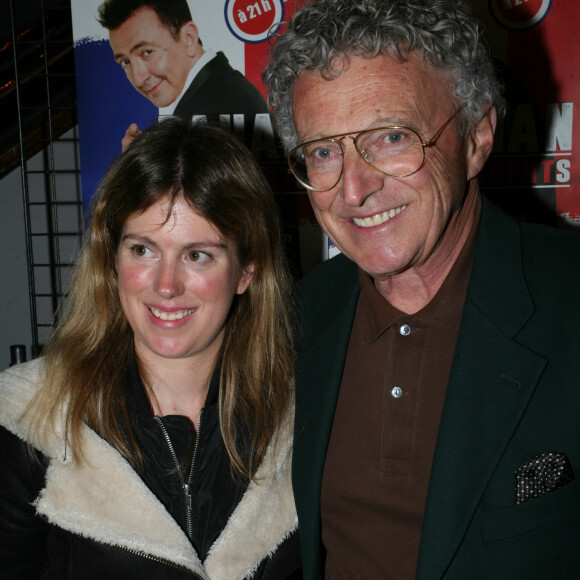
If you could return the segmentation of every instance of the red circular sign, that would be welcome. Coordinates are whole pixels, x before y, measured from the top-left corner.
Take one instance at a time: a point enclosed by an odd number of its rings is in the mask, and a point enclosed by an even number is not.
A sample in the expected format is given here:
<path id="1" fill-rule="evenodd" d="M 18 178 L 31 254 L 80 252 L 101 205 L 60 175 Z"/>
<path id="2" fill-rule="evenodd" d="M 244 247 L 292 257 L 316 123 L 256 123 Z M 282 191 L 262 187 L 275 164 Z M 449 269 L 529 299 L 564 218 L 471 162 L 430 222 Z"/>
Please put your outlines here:
<path id="1" fill-rule="evenodd" d="M 542 6 L 542 0 L 500 0 L 498 3 L 498 10 L 506 19 L 514 22 L 526 22 L 532 19 L 540 10 Z"/>
<path id="2" fill-rule="evenodd" d="M 275 21 L 276 12 L 273 0 L 235 0 L 232 13 L 235 25 L 245 34 L 254 36 L 265 32 L 269 30 Z"/>
<path id="3" fill-rule="evenodd" d="M 516 29 L 524 29 L 535 25 L 542 21 L 549 11 L 551 6 L 552 0 L 490 0 L 489 2 L 492 14 L 500 23 L 507 28 Z"/>

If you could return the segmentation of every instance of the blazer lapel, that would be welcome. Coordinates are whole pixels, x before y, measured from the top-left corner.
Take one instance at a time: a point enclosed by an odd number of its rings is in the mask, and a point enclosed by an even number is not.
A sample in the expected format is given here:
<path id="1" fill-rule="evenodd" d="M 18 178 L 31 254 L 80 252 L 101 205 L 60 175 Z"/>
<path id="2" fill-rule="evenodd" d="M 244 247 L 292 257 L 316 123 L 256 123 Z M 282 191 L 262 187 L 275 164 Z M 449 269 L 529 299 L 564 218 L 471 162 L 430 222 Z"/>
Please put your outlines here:
<path id="1" fill-rule="evenodd" d="M 360 290 L 356 267 L 351 265 L 350 270 L 335 286 L 331 284 L 320 288 L 318 293 L 310 291 L 309 295 L 321 295 L 324 306 L 309 304 L 303 304 L 304 335 L 300 355 L 297 362 L 297 371 L 299 386 L 296 397 L 296 413 L 293 467 L 293 485 L 297 506 L 305 577 L 317 577 L 315 571 L 320 567 L 320 494 L 324 463 L 346 356 L 352 323 Z"/>
<path id="2" fill-rule="evenodd" d="M 485 203 L 479 232 L 475 260 L 467 296 L 434 457 L 424 518 L 417 574 L 418 579 L 443 577 L 460 545 L 491 476 L 522 416 L 547 361 L 515 341 L 513 337 L 533 313 L 533 306 L 526 287 L 522 269 L 518 225 L 494 208 Z"/>

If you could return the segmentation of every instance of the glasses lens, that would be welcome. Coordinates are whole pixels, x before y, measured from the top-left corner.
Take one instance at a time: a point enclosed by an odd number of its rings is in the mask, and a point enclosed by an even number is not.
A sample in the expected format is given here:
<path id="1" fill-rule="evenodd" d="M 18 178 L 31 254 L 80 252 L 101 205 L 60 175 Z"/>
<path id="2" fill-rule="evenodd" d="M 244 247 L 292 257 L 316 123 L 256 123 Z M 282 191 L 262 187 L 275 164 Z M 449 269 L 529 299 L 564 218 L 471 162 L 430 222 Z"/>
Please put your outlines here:
<path id="1" fill-rule="evenodd" d="M 324 191 L 333 188 L 340 178 L 342 170 L 342 149 L 338 143 L 329 139 L 322 139 L 303 144 L 292 151 L 289 157 L 289 165 L 292 172 L 299 181 L 305 186 L 315 190 Z"/>
<path id="2" fill-rule="evenodd" d="M 360 134 L 355 143 L 360 155 L 370 164 L 383 173 L 393 176 L 402 177 L 414 173 L 421 167 L 424 161 L 424 149 L 418 135 L 412 131 L 404 128 L 389 127 L 371 130 Z"/>
<path id="3" fill-rule="evenodd" d="M 385 174 L 397 177 L 403 177 L 413 174 L 421 168 L 424 162 L 424 148 L 418 134 L 408 129 L 396 127 L 385 127 L 362 132 L 355 140 L 355 145 L 362 158 L 369 164 Z M 318 191 L 326 191 L 332 189 L 340 179 L 343 167 L 343 151 L 338 141 L 333 138 L 327 138 L 305 143 L 291 151 L 288 160 L 290 169 L 299 182 L 306 187 Z"/>

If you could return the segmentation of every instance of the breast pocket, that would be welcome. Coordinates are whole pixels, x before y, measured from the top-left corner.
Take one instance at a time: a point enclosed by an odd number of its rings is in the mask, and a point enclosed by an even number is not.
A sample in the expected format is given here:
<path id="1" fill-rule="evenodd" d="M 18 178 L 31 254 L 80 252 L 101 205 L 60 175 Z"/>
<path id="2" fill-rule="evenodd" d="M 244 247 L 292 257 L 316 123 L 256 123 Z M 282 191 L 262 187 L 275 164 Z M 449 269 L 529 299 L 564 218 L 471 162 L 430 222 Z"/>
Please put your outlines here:
<path id="1" fill-rule="evenodd" d="M 482 514 L 482 537 L 484 542 L 491 542 L 514 537 L 565 522 L 569 519 L 579 515 L 580 509 L 580 481 L 573 481 L 566 486 L 540 497 L 525 502 L 521 504 L 487 511 Z"/>
<path id="2" fill-rule="evenodd" d="M 580 482 L 574 481 L 567 485 L 548 494 L 520 504 L 494 510 L 489 510 L 481 514 L 480 531 L 487 560 L 497 578 L 516 579 L 576 579 L 580 577 Z"/>

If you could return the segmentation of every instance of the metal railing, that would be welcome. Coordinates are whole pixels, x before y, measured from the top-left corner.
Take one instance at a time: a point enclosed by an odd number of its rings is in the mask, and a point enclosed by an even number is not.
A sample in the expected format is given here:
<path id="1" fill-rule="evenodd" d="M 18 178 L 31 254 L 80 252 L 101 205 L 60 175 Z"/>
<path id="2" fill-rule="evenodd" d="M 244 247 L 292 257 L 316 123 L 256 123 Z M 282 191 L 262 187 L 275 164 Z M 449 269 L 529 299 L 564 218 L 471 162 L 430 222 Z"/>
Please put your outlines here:
<path id="1" fill-rule="evenodd" d="M 30 357 L 37 356 L 52 330 L 58 311 L 58 304 L 65 295 L 69 275 L 83 232 L 83 216 L 76 121 L 76 106 L 72 32 L 70 5 L 68 1 L 31 0 L 35 5 L 31 11 L 30 2 L 25 5 L 19 0 L 10 0 L 10 10 L 14 77 L 12 89 L 16 96 L 17 126 L 23 202 L 32 343 Z"/>

